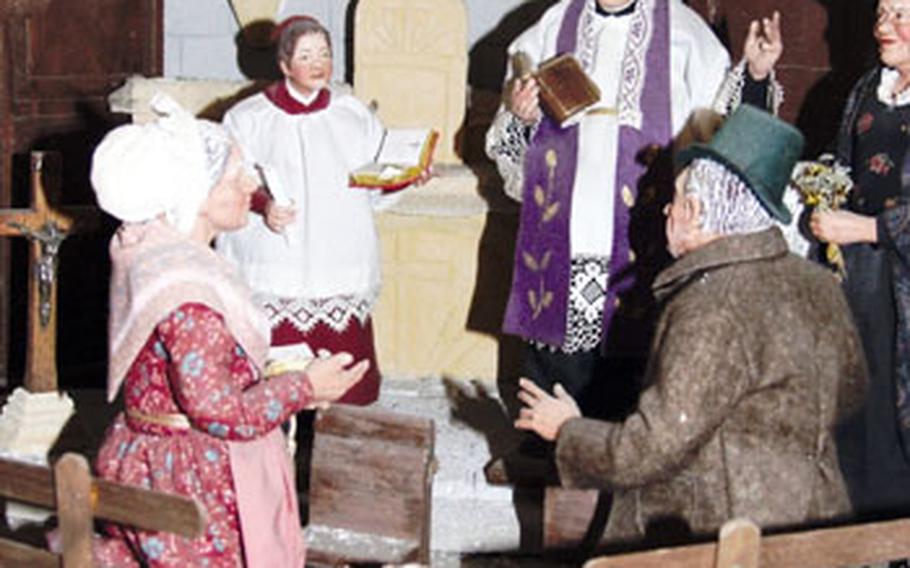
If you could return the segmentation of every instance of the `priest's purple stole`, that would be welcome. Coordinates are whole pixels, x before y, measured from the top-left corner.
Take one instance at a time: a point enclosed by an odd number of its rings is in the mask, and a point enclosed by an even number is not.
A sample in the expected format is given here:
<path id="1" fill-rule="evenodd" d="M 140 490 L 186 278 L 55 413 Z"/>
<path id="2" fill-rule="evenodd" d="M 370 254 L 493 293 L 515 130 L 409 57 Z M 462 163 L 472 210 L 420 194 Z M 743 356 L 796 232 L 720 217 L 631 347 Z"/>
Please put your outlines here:
<path id="1" fill-rule="evenodd" d="M 578 150 L 578 124 L 563 128 L 545 115 L 525 155 L 523 201 L 515 255 L 513 281 L 504 321 L 504 332 L 558 346 L 563 344 L 566 332 L 571 262 L 569 226 Z M 667 146 L 672 137 L 670 94 L 669 0 L 639 0 L 642 9 L 651 9 L 651 13 L 633 20 L 624 58 L 619 102 L 621 119 L 623 108 L 641 109 L 640 129 L 628 124 L 620 125 L 618 156 L 604 156 L 604 160 L 616 158 L 615 199 L 610 273 L 603 317 L 603 334 L 605 338 L 624 293 L 635 286 L 634 258 L 629 243 L 630 210 L 638 198 L 638 181 L 649 167 L 640 160 L 650 149 Z M 575 52 L 580 22 L 588 0 L 573 0 L 566 10 L 557 39 L 556 54 Z M 640 104 L 622 104 L 637 83 L 642 81 Z M 646 47 L 635 44 L 651 36 Z M 633 56 L 637 48 L 638 54 L 644 49 L 644 58 Z"/>

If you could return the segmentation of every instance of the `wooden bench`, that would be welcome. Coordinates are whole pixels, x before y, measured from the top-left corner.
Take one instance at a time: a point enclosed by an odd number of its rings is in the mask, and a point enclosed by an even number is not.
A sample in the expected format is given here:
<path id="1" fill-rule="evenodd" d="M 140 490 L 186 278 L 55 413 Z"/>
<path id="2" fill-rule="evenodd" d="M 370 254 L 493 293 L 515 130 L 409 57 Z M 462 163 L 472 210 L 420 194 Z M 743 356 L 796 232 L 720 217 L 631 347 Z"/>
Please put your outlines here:
<path id="1" fill-rule="evenodd" d="M 910 519 L 840 526 L 768 535 L 760 538 L 758 528 L 749 523 L 754 528 L 755 536 L 744 534 L 743 521 L 732 521 L 721 530 L 721 538 L 715 542 L 609 556 L 589 561 L 585 568 L 639 567 L 644 568 L 671 568 L 675 567 L 698 568 L 737 566 L 744 568 L 755 566 L 779 568 L 825 568 L 837 566 L 860 566 L 897 559 L 910 558 Z M 545 550 L 569 550 L 596 545 L 605 527 L 609 505 L 604 493 L 595 490 L 566 488 L 550 485 L 543 488 L 542 525 L 542 541 Z M 731 557 L 740 558 L 739 549 L 744 546 L 749 549 L 756 563 L 719 564 L 719 559 Z"/>
<path id="2" fill-rule="evenodd" d="M 432 420 L 371 408 L 336 405 L 317 414 L 314 426 L 309 495 L 309 521 L 306 531 L 308 544 L 307 563 L 331 565 L 358 563 L 398 564 L 416 562 L 428 565 L 430 560 L 430 527 L 432 478 L 435 471 L 434 448 L 434 426 Z"/>
<path id="3" fill-rule="evenodd" d="M 718 542 L 713 542 L 624 554 L 599 557 L 586 562 L 584 568 L 659 568 L 831 568 L 841 566 L 861 566 L 910 557 L 910 519 L 905 519 L 781 533 L 762 537 L 759 528 L 748 520 L 737 519 L 729 522 L 721 528 Z"/>
<path id="4" fill-rule="evenodd" d="M 87 460 L 79 454 L 66 453 L 56 462 L 53 468 L 4 459 L 0 459 L 0 498 L 56 510 L 63 552 L 59 555 L 5 538 L 0 538 L 0 566 L 27 566 L 31 568 L 58 567 L 62 564 L 66 568 L 87 568 L 93 566 L 91 546 L 94 519 L 101 519 L 152 531 L 168 532 L 188 537 L 195 537 L 203 533 L 206 521 L 204 511 L 195 500 L 183 497 L 119 484 L 91 477 Z"/>

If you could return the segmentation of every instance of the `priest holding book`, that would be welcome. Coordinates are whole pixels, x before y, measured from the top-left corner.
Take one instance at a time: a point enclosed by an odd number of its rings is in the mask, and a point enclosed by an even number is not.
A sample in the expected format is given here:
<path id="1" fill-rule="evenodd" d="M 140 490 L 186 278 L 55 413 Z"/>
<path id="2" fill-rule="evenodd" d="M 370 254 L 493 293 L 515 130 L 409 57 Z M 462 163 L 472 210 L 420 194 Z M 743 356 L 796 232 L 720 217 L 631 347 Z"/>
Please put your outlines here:
<path id="1" fill-rule="evenodd" d="M 224 125 L 238 143 L 247 162 L 258 170 L 264 187 L 254 195 L 250 223 L 242 230 L 221 236 L 217 243 L 218 251 L 235 263 L 254 291 L 254 298 L 265 311 L 271 326 L 271 359 L 283 362 L 310 358 L 325 353 L 347 352 L 371 362 L 368 373 L 339 401 L 363 405 L 377 400 L 381 378 L 375 355 L 371 313 L 380 289 L 379 242 L 373 216 L 374 210 L 390 204 L 397 196 L 380 188 L 351 187 L 353 171 L 374 161 L 379 154 L 385 130 L 373 111 L 342 87 L 330 83 L 333 62 L 329 32 L 316 20 L 306 16 L 293 16 L 276 27 L 278 64 L 285 78 L 235 105 L 225 116 Z"/>
<path id="2" fill-rule="evenodd" d="M 775 112 L 783 97 L 772 70 L 782 51 L 779 14 L 752 23 L 744 46 L 744 60 L 731 69 L 729 55 L 704 21 L 680 0 L 560 0 L 508 47 L 515 65 L 506 81 L 504 102 L 487 136 L 487 152 L 504 178 L 506 193 L 523 203 L 517 240 L 512 288 L 504 319 L 504 331 L 521 337 L 528 342 L 521 371 L 548 392 L 559 382 L 580 404 L 584 415 L 616 420 L 632 409 L 656 314 L 649 284 L 667 261 L 660 213 L 672 186 L 671 142 L 697 107 L 712 107 L 726 113 L 745 101 Z M 554 57 L 571 53 L 586 78 L 564 96 L 595 94 L 593 103 L 579 110 L 568 104 L 573 116 L 561 115 L 552 100 L 566 90 L 565 84 L 545 85 Z M 567 69 L 563 60 L 554 68 Z"/>

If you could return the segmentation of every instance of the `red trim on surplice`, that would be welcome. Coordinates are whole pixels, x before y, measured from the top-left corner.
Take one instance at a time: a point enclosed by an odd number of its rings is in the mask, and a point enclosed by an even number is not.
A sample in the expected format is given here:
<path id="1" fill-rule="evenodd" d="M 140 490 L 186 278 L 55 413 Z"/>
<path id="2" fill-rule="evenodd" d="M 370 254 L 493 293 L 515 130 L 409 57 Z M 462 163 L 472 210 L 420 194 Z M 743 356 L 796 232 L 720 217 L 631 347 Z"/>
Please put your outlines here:
<path id="1" fill-rule="evenodd" d="M 331 94 L 329 90 L 325 88 L 321 89 L 315 99 L 309 104 L 304 104 L 293 97 L 290 93 L 284 80 L 270 84 L 264 91 L 266 98 L 276 106 L 291 115 L 304 114 L 315 112 L 325 109 L 329 104 L 331 98 Z"/>

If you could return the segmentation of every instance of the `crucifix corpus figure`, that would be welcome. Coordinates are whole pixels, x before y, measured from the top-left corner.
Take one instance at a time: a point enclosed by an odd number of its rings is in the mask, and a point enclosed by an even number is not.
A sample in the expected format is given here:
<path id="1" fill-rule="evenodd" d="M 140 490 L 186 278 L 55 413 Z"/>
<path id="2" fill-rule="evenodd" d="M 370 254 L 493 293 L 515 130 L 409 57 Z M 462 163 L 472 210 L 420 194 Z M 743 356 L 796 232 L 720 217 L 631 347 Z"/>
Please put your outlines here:
<path id="1" fill-rule="evenodd" d="M 61 172 L 59 154 L 34 151 L 31 155 L 31 207 L 27 209 L 0 209 L 0 236 L 23 237 L 31 242 L 29 259 L 26 364 L 23 388 L 18 388 L 9 396 L 0 416 L 0 452 L 43 460 L 73 411 L 73 401 L 63 393 L 58 393 L 58 379 L 56 363 L 56 264 L 61 245 L 67 235 L 82 227 L 96 224 L 100 216 L 94 207 L 53 208 L 48 197 L 59 195 Z"/>
<path id="2" fill-rule="evenodd" d="M 55 195 L 59 193 L 59 157 L 55 154 L 34 151 L 31 156 L 31 173 L 32 203 L 30 209 L 0 209 L 0 236 L 25 237 L 32 243 L 29 261 L 29 297 L 26 366 L 24 381 L 25 388 L 33 393 L 57 391 L 56 346 L 56 273 L 59 250 L 64 239 L 80 225 L 93 224 L 98 214 L 94 208 L 80 207 L 57 209 L 50 207 L 48 193 Z M 45 185 L 46 174 L 55 174 L 49 192 Z"/>

